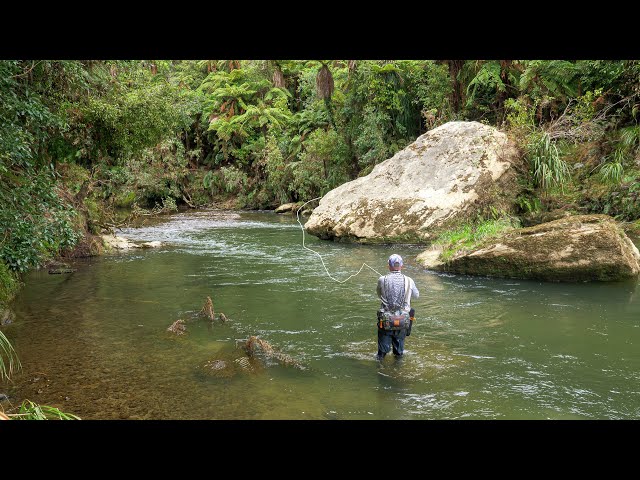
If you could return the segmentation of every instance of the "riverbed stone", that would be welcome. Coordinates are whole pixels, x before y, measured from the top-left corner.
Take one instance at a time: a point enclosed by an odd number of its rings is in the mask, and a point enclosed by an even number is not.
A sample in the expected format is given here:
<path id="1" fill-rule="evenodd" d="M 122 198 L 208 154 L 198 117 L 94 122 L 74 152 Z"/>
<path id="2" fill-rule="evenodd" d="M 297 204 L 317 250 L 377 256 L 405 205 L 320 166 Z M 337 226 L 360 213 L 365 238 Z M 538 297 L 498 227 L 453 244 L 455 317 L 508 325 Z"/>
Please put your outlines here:
<path id="1" fill-rule="evenodd" d="M 15 320 L 15 315 L 13 311 L 11 309 L 0 306 L 0 325 L 7 325 L 11 323 Z"/>
<path id="2" fill-rule="evenodd" d="M 511 212 L 519 191 L 513 166 L 523 160 L 513 142 L 502 132 L 493 127 L 477 122 L 456 121 L 447 123 L 424 134 L 404 149 L 374 167 L 370 174 L 346 183 L 330 191 L 322 198 L 304 226 L 307 232 L 323 239 L 345 240 L 363 243 L 388 243 L 403 242 L 428 243 L 449 226 L 464 221 L 489 208 Z"/>
<path id="3" fill-rule="evenodd" d="M 294 211 L 298 208 L 298 204 L 296 203 L 287 203 L 282 205 L 281 205 L 275 209 L 275 213 L 282 214 L 280 213 L 285 213 Z"/>
<path id="4" fill-rule="evenodd" d="M 145 242 L 140 244 L 140 247 L 143 248 L 157 248 L 162 246 L 162 242 L 158 241 L 152 241 L 150 242 Z"/>
<path id="5" fill-rule="evenodd" d="M 140 248 L 138 245 L 123 237 L 118 236 L 109 234 L 110 235 L 101 235 L 102 240 L 106 250 L 111 250 L 115 249 L 118 250 L 127 250 Z"/>
<path id="6" fill-rule="evenodd" d="M 449 262 L 443 262 L 438 258 L 434 258 L 433 251 L 427 251 L 417 257 L 418 264 L 430 269 L 454 273 L 509 278 L 532 279 L 556 282 L 614 281 L 638 277 L 640 270 L 640 254 L 637 248 L 612 217 L 599 215 L 578 215 L 562 218 L 530 227 L 516 229 L 483 243 L 471 251 L 457 254 Z"/>
<path id="7" fill-rule="evenodd" d="M 69 267 L 57 267 L 53 268 L 49 268 L 48 271 L 49 274 L 61 274 L 72 273 L 76 271 L 78 269 L 74 269 Z"/>

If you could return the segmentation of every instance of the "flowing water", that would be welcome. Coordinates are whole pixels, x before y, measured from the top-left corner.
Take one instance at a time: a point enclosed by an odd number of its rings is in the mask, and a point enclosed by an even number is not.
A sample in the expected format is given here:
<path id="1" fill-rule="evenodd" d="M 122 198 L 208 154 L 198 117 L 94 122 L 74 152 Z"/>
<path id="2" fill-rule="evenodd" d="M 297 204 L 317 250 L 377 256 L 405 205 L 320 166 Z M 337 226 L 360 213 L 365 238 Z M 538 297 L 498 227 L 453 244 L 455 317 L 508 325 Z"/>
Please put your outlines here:
<path id="1" fill-rule="evenodd" d="M 375 291 L 378 275 L 368 268 L 342 284 L 328 277 L 319 257 L 302 248 L 302 232 L 294 216 L 262 212 L 225 212 L 213 210 L 174 214 L 152 224 L 118 232 L 129 239 L 164 242 L 161 248 L 129 251 L 75 262 L 72 274 L 53 275 L 41 270 L 27 275 L 25 287 L 12 305 L 17 319 L 2 329 L 16 351 L 24 369 L 0 387 L 14 407 L 26 399 L 89 419 L 635 419 L 640 417 L 640 296 L 637 282 L 562 284 L 436 274 L 420 268 L 414 259 L 421 249 L 410 246 L 367 246 L 324 241 L 305 234 L 305 244 L 320 254 L 330 274 L 341 280 L 357 272 L 364 262 L 380 273 L 386 273 L 386 260 L 393 251 L 405 257 L 405 273 L 414 278 L 421 296 L 412 302 L 417 318 L 402 361 L 389 356 L 380 363 L 376 359 L 375 312 L 379 304 Z M 242 345 L 252 335 L 269 342 L 278 353 L 297 362 L 294 366 L 275 357 L 248 357 Z M 200 312 L 209 296 L 217 316 L 213 322 Z M 166 330 L 179 318 L 187 328 L 181 336 Z"/>

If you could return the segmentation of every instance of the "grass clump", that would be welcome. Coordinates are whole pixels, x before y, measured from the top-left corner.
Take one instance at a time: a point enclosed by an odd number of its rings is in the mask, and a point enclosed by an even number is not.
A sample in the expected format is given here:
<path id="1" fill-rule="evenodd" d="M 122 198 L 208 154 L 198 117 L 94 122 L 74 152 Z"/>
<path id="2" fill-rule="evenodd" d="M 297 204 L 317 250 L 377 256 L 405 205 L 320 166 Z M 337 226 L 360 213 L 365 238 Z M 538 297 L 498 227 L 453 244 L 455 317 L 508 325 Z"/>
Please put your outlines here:
<path id="1" fill-rule="evenodd" d="M 520 227 L 519 220 L 509 216 L 504 216 L 499 218 L 484 220 L 477 222 L 466 223 L 456 229 L 444 232 L 435 240 L 434 244 L 442 248 L 442 252 L 440 256 L 441 260 L 446 263 L 459 253 L 471 251 L 484 241 L 497 236 L 505 232 Z"/>

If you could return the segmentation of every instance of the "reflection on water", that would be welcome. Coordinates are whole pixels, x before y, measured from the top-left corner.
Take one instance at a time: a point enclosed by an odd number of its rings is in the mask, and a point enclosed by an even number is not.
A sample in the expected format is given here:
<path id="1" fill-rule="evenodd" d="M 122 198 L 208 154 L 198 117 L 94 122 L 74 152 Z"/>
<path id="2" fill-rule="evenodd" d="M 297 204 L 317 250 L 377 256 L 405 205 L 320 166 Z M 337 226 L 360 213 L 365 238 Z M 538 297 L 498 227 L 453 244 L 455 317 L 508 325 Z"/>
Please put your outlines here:
<path id="1" fill-rule="evenodd" d="M 201 211 L 172 215 L 159 222 L 119 233 L 131 239 L 164 242 L 160 249 L 140 250 L 78 261 L 73 274 L 55 275 L 35 271 L 26 278 L 26 286 L 13 305 L 17 321 L 2 328 L 22 360 L 23 371 L 2 388 L 15 406 L 25 398 L 91 419 L 584 419 L 637 418 L 640 413 L 640 354 L 640 305 L 637 282 L 597 284 L 557 284 L 436 274 L 419 268 L 414 259 L 421 249 L 410 246 L 365 246 L 321 241 L 306 234 L 305 244 L 321 254 L 332 276 L 342 279 L 356 272 L 364 262 L 384 273 L 387 256 L 396 251 L 406 259 L 406 272 L 415 279 L 422 296 L 414 302 L 418 320 L 407 342 L 405 358 L 376 361 L 376 274 L 366 269 L 346 283 L 336 283 L 327 276 L 318 257 L 301 248 L 302 234 L 294 217 L 263 213 Z M 252 334 L 268 342 L 275 349 L 270 355 L 251 355 L 241 346 Z M 199 312 L 210 295 L 216 315 L 223 312 L 229 321 L 210 321 Z M 184 335 L 171 334 L 166 328 L 181 318 L 187 327 Z M 305 368 L 296 368 L 278 359 L 292 358 Z"/>

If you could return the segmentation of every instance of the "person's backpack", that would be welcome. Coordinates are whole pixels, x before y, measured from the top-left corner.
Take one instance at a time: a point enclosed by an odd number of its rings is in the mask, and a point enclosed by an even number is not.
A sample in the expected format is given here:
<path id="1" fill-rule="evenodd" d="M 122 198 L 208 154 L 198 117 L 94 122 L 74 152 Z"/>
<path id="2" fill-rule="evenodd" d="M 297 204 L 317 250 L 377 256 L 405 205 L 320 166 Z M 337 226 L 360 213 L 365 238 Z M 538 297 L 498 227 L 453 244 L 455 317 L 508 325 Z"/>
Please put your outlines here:
<path id="1" fill-rule="evenodd" d="M 402 308 L 408 303 L 411 292 L 409 285 L 409 278 L 404 275 L 404 281 L 405 295 L 403 305 L 390 310 L 380 309 L 378 312 L 378 327 L 388 331 L 397 331 L 410 328 L 411 324 L 409 311 L 406 311 Z M 386 278 L 385 276 L 383 288 L 386 294 Z"/>

